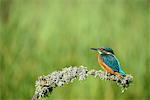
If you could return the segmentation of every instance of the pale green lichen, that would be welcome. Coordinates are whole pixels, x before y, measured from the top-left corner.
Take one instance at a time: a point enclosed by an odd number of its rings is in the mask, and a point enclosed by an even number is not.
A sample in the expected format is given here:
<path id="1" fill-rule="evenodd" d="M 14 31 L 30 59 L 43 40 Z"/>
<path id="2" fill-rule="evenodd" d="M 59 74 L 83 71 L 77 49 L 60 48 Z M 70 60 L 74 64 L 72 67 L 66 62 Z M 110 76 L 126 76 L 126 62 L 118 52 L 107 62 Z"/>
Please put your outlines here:
<path id="1" fill-rule="evenodd" d="M 36 87 L 34 96 L 33 96 L 32 100 L 37 100 L 43 97 L 49 96 L 47 95 L 52 92 L 54 88 L 63 86 L 64 84 L 68 84 L 72 82 L 76 79 L 78 78 L 79 80 L 83 80 L 87 79 L 88 76 L 90 76 L 98 77 L 102 80 L 111 80 L 116 82 L 119 87 L 121 87 L 122 92 L 124 92 L 129 86 L 131 82 L 132 84 L 133 78 L 131 75 L 127 75 L 126 77 L 122 78 L 116 75 L 112 75 L 103 71 L 99 70 L 100 71 L 92 70 L 88 70 L 87 67 L 81 66 L 79 67 L 72 67 L 64 68 L 60 71 L 55 71 L 45 76 L 40 76 L 36 82 L 35 87 Z"/>

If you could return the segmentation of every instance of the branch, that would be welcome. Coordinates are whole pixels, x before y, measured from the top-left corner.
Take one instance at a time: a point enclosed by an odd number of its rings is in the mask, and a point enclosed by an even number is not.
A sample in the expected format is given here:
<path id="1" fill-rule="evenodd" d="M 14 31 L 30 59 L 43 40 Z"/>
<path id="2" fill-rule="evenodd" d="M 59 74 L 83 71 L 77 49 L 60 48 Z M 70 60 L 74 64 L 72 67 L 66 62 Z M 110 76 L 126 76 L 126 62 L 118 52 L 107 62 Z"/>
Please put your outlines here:
<path id="1" fill-rule="evenodd" d="M 40 76 L 36 82 L 35 86 L 36 88 L 35 93 L 32 99 L 33 100 L 37 100 L 43 97 L 49 96 L 47 95 L 52 92 L 54 88 L 63 86 L 65 84 L 71 83 L 76 79 L 78 78 L 79 80 L 83 80 L 87 79 L 88 76 L 91 76 L 98 77 L 103 80 L 110 80 L 115 81 L 118 86 L 121 87 L 122 92 L 128 88 L 130 84 L 133 80 L 133 76 L 129 75 L 125 76 L 127 77 L 122 78 L 117 75 L 112 75 L 103 71 L 99 70 L 100 71 L 92 70 L 88 70 L 87 67 L 81 66 L 79 67 L 72 67 L 64 68 L 60 71 L 55 71 L 51 73 L 46 76 Z"/>

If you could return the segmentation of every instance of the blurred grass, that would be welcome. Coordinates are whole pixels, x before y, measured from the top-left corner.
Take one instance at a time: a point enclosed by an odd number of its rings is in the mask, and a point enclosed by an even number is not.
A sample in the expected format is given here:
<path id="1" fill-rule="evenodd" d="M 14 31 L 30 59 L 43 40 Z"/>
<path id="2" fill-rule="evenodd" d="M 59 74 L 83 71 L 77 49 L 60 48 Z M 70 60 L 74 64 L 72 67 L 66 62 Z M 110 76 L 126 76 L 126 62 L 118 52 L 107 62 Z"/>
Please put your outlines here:
<path id="1" fill-rule="evenodd" d="M 72 84 L 66 85 L 61 88 L 57 88 L 52 95 L 49 96 L 49 99 L 54 100 L 100 100 L 98 99 L 107 100 L 150 100 L 150 77 L 149 79 L 150 71 L 149 67 L 150 55 L 150 0 L 113 0 L 115 1 L 107 0 L 0 0 L 0 100 L 26 100 L 30 99 L 34 93 L 34 89 L 35 81 L 39 75 L 46 75 L 54 70 L 58 70 L 66 66 L 75 65 L 77 66 L 82 65 L 89 67 L 89 69 L 98 69 L 100 68 L 97 62 L 97 59 L 94 53 L 89 50 L 90 47 L 96 47 L 107 46 L 113 48 L 122 65 L 125 72 L 134 75 L 134 84 L 122 95 L 120 89 L 113 83 L 102 81 L 98 79 L 89 78 L 88 80 L 82 82 L 76 81 Z"/>

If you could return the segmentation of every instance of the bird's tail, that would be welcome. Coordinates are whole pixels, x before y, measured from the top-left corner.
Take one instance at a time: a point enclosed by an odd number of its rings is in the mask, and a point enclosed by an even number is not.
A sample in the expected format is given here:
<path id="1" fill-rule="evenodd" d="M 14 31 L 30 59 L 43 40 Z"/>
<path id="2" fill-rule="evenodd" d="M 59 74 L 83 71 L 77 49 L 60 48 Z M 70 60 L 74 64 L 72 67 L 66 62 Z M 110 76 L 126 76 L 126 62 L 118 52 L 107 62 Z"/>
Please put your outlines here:
<path id="1" fill-rule="evenodd" d="M 119 71 L 121 75 L 122 74 L 125 78 L 126 76 L 126 74 L 125 73 L 122 69 Z"/>

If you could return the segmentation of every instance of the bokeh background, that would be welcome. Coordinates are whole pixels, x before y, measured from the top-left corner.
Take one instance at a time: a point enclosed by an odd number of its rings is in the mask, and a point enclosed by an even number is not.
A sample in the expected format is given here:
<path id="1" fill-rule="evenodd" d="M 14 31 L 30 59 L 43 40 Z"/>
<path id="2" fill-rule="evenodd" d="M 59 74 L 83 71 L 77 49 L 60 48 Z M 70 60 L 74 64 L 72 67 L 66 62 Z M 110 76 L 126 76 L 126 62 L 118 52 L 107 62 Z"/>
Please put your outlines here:
<path id="1" fill-rule="evenodd" d="M 134 76 L 134 82 L 125 93 L 121 93 L 120 87 L 119 89 L 114 82 L 107 81 L 103 81 L 97 78 L 89 78 L 84 81 L 76 81 L 61 88 L 56 88 L 50 96 L 43 100 L 150 100 L 150 53 L 150 0 L 0 0 L 0 100 L 29 100 L 31 99 L 35 89 L 34 84 L 39 75 L 46 75 L 53 71 L 62 69 L 64 67 L 85 65 L 90 69 L 95 69 L 99 70 L 100 68 L 97 62 L 96 53 L 89 50 L 90 47 L 99 47 L 104 46 L 113 48 L 125 72 Z"/>

